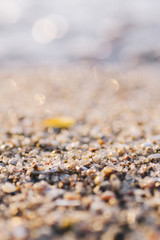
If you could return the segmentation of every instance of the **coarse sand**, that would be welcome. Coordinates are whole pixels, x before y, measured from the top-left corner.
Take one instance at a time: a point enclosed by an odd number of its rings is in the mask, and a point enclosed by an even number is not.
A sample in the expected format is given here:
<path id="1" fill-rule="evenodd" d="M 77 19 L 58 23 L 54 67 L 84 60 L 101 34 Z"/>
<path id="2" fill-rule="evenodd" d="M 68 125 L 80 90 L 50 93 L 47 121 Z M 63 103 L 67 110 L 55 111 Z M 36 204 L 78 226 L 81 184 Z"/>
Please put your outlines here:
<path id="1" fill-rule="evenodd" d="M 0 240 L 72 240 L 76 239 L 91 240 L 160 240 L 160 84 L 158 70 L 149 69 L 129 70 L 116 70 L 94 67 L 81 67 L 73 66 L 67 68 L 18 70 L 12 71 L 2 71 L 0 75 L 0 210 Z M 41 125 L 46 118 L 71 117 L 76 123 L 68 128 L 61 128 Z"/>

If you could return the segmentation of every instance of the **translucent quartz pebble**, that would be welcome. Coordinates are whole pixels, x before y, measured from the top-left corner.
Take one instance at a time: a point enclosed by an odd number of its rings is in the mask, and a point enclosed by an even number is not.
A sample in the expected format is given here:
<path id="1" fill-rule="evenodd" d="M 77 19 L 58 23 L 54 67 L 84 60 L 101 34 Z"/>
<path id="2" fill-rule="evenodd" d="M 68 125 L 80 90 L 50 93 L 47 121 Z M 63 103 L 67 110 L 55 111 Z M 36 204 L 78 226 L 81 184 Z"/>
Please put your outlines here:
<path id="1" fill-rule="evenodd" d="M 16 191 L 16 186 L 14 184 L 7 182 L 2 186 L 2 191 L 6 193 L 11 193 Z"/>
<path id="2" fill-rule="evenodd" d="M 156 153 L 157 154 L 152 154 L 148 156 L 149 160 L 155 160 L 160 161 L 160 154 Z"/>

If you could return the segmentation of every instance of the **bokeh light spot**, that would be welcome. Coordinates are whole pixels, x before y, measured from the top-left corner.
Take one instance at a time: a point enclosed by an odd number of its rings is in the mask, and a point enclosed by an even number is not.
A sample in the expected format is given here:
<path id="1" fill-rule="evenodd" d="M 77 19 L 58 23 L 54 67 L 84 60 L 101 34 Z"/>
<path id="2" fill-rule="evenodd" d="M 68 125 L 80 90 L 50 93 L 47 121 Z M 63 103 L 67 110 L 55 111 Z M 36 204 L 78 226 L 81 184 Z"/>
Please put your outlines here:
<path id="1" fill-rule="evenodd" d="M 40 43 L 46 44 L 49 43 L 55 39 L 57 34 L 57 29 L 55 24 L 51 19 L 47 18 L 43 18 L 38 20 L 34 23 L 32 30 L 32 33 L 34 40 Z"/>
<path id="2" fill-rule="evenodd" d="M 56 38 L 61 38 L 65 35 L 68 30 L 69 26 L 68 28 L 68 23 L 64 16 L 60 15 L 52 15 L 54 16 L 50 16 L 50 18 L 55 24 L 57 29 L 57 33 Z"/>
<path id="3" fill-rule="evenodd" d="M 18 21 L 22 14 L 22 10 L 19 4 L 13 1 L 6 0 L 4 1 L 0 1 L 0 23 L 5 24 L 9 24 L 16 23 Z"/>

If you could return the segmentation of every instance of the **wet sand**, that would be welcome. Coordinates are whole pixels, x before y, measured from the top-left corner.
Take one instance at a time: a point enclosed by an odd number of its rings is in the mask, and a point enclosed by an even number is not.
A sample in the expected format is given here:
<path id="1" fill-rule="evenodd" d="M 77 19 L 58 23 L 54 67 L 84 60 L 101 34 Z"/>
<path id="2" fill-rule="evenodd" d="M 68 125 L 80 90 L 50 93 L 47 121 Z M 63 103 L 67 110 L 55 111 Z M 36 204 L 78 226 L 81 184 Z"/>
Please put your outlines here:
<path id="1" fill-rule="evenodd" d="M 128 72 L 124 71 L 73 66 L 75 67 L 54 69 L 1 72 L 0 77 L 1 84 L 0 93 L 0 203 L 0 239 L 6 240 L 15 239 L 56 240 L 60 239 L 69 240 L 75 239 L 112 240 L 160 240 L 160 116 L 159 73 L 150 69 L 133 70 Z M 46 127 L 42 125 L 44 119 L 59 116 L 67 116 L 75 119 L 75 124 L 69 128 L 60 128 Z"/>

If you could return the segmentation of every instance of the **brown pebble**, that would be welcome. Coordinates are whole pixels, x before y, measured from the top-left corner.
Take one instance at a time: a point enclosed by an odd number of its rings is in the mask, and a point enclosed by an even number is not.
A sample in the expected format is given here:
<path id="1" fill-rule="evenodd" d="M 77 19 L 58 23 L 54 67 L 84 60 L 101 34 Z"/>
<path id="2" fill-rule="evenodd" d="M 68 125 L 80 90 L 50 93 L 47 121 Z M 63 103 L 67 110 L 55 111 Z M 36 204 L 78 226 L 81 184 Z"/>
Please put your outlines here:
<path id="1" fill-rule="evenodd" d="M 111 191 L 106 191 L 101 194 L 101 198 L 102 200 L 107 201 L 112 198 L 115 198 L 115 194 Z"/>
<path id="2" fill-rule="evenodd" d="M 107 176 L 113 173 L 114 169 L 111 168 L 107 166 L 105 167 L 104 167 L 102 171 L 105 177 L 106 176 Z"/>

